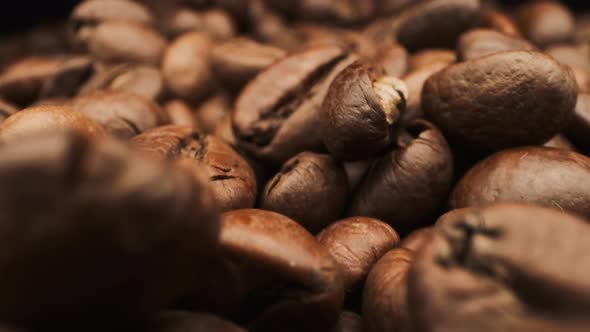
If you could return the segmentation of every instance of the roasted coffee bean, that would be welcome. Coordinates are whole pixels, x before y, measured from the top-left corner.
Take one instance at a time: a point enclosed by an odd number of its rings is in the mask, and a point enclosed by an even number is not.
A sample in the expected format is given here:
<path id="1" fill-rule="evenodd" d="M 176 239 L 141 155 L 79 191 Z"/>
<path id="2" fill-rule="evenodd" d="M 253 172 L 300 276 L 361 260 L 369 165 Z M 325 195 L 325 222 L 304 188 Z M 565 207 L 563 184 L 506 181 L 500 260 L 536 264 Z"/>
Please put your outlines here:
<path id="1" fill-rule="evenodd" d="M 257 190 L 256 178 L 249 164 L 235 151 L 228 145 L 214 136 L 200 134 L 190 127 L 186 126 L 164 126 L 149 130 L 133 138 L 131 142 L 134 147 L 145 154 L 156 159 L 185 160 L 189 164 L 201 169 L 204 165 L 209 184 L 214 197 L 222 211 L 228 211 L 243 208 L 249 208 L 254 206 Z"/>
<path id="2" fill-rule="evenodd" d="M 470 207 L 466 207 L 468 208 L 462 208 L 451 210 L 445 213 L 438 218 L 435 224 L 435 227 L 442 227 L 453 222 L 453 221 L 457 220 L 461 218 L 465 215 L 471 212 L 471 211 L 476 208 Z"/>
<path id="3" fill-rule="evenodd" d="M 258 43 L 254 41 L 243 38 L 236 38 L 215 46 L 212 50 L 212 63 L 213 69 L 217 77 L 226 85 L 230 87 L 235 91 L 239 91 L 245 84 L 253 78 L 261 71 L 265 69 L 275 62 L 285 57 L 287 52 L 279 48 Z"/>
<path id="4" fill-rule="evenodd" d="M 590 328 L 589 312 L 590 304 L 590 285 L 587 277 L 589 262 L 587 254 L 590 227 L 586 221 L 559 211 L 532 206 L 507 204 L 493 206 L 474 211 L 455 220 L 435 233 L 415 256 L 408 278 L 408 295 L 411 315 L 418 331 L 584 331 Z"/>
<path id="5" fill-rule="evenodd" d="M 576 103 L 577 87 L 573 73 L 550 57 L 536 52 L 513 51 L 498 53 L 450 66 L 429 78 L 425 83 L 422 96 L 422 107 L 427 116 L 434 121 L 451 140 L 459 145 L 474 149 L 495 150 L 521 145 L 539 144 L 548 140 L 566 126 L 572 115 Z"/>
<path id="6" fill-rule="evenodd" d="M 0 301 L 0 320 L 28 327 L 59 330 L 83 326 L 93 327 L 143 318 L 173 301 L 196 279 L 204 273 L 203 259 L 215 253 L 219 228 L 214 203 L 204 181 L 197 172 L 176 168 L 171 164 L 151 162 L 140 157 L 119 142 L 63 132 L 38 135 L 18 140 L 2 147 L 0 153 L 0 219 L 3 223 L 1 235 L 5 256 L 0 265 L 0 288 L 3 295 Z"/>
<path id="7" fill-rule="evenodd" d="M 413 261 L 414 253 L 410 250 L 403 248 L 398 248 L 390 251 L 383 256 L 374 266 L 368 275 L 363 294 L 363 309 L 362 309 L 364 325 L 367 332 L 395 331 L 406 332 L 414 331 L 413 324 L 410 316 L 407 295 L 408 289 L 407 287 L 409 270 Z"/>
<path id="8" fill-rule="evenodd" d="M 336 324 L 329 332 L 364 332 L 362 317 L 358 314 L 354 312 L 350 311 L 343 311 L 340 315 Z"/>
<path id="9" fill-rule="evenodd" d="M 231 112 L 231 106 L 229 98 L 224 94 L 218 94 L 208 99 L 199 106 L 195 113 L 195 116 L 203 131 L 208 134 L 214 132 L 226 116 L 229 116 Z M 231 131 L 231 115 L 229 118 L 230 125 L 229 127 Z"/>
<path id="10" fill-rule="evenodd" d="M 91 76 L 93 70 L 92 63 L 89 58 L 82 56 L 71 57 L 67 56 L 53 56 L 49 57 L 31 57 L 20 60 L 7 67 L 0 76 L 0 96 L 8 101 L 16 103 L 23 106 L 31 104 L 39 98 L 58 97 L 69 97 L 75 94 L 79 85 Z"/>
<path id="11" fill-rule="evenodd" d="M 79 46 L 85 45 L 98 25 L 103 22 L 112 21 L 121 21 L 147 25 L 151 25 L 154 21 L 154 17 L 147 8 L 138 2 L 127 0 L 90 0 L 82 2 L 73 9 L 70 19 L 70 27 L 74 42 Z"/>
<path id="12" fill-rule="evenodd" d="M 369 66 L 359 62 L 355 62 L 342 71 L 334 80 L 326 96 L 320 112 L 320 125 L 323 141 L 327 148 L 333 156 L 341 160 L 352 161 L 366 159 L 379 153 L 391 144 L 395 137 L 394 133 L 401 115 L 405 109 L 406 97 L 408 93 L 404 83 L 396 78 L 385 75 L 381 69 Z"/>
<path id="13" fill-rule="evenodd" d="M 495 53 L 506 51 L 532 51 L 537 50 L 535 46 L 527 41 L 522 39 L 508 36 L 490 29 L 475 29 L 462 34 L 458 41 L 457 50 L 458 58 L 462 61 L 471 60 Z"/>
<path id="14" fill-rule="evenodd" d="M 523 33 L 527 38 L 538 46 L 543 48 L 552 44 L 571 41 L 573 40 L 575 27 L 574 18 L 568 8 L 555 1 L 549 0 L 543 0 L 532 2 L 522 5 L 519 9 L 516 16 L 518 25 Z"/>
<path id="15" fill-rule="evenodd" d="M 41 105 L 28 108 L 13 114 L 4 120 L 0 125 L 0 142 L 16 142 L 25 137 L 32 136 L 40 132 L 60 132 L 73 130 L 94 137 L 100 137 L 106 135 L 105 129 L 98 123 L 83 114 L 68 107 L 60 106 L 45 106 Z"/>
<path id="16" fill-rule="evenodd" d="M 162 74 L 159 69 L 153 66 L 137 64 L 119 64 L 99 71 L 86 82 L 80 89 L 79 94 L 82 95 L 93 93 L 98 90 L 109 90 L 132 93 L 139 95 L 152 100 L 156 101 L 163 97 L 165 88 L 164 80 Z"/>
<path id="17" fill-rule="evenodd" d="M 310 48 L 324 46 L 337 46 L 349 53 L 353 53 L 364 59 L 370 59 L 374 57 L 378 51 L 376 43 L 364 34 L 346 29 L 329 28 L 313 24 L 304 24 L 297 27 L 297 33 L 303 41 L 301 48 Z"/>
<path id="18" fill-rule="evenodd" d="M 414 231 L 403 238 L 399 245 L 399 247 L 408 249 L 413 251 L 417 251 L 426 241 L 427 243 L 431 233 L 434 232 L 434 228 L 430 227 L 426 227 L 424 228 L 420 228 Z"/>
<path id="19" fill-rule="evenodd" d="M 18 108 L 14 105 L 7 102 L 1 99 L 0 100 L 0 123 L 10 116 L 18 111 Z"/>
<path id="20" fill-rule="evenodd" d="M 298 222 L 311 232 L 316 233 L 339 218 L 344 211 L 349 191 L 346 174 L 343 165 L 329 155 L 309 152 L 302 152 L 287 161 L 280 170 L 265 186 L 261 199 L 261 207 L 266 210 L 278 212 Z M 309 208 L 315 205 L 322 207 L 317 209 Z"/>
<path id="21" fill-rule="evenodd" d="M 569 123 L 568 127 L 564 130 L 564 134 L 578 147 L 586 154 L 590 154 L 590 95 L 586 94 L 580 94 L 578 97 L 573 119 Z"/>
<path id="22" fill-rule="evenodd" d="M 354 23 L 368 19 L 373 15 L 377 7 L 378 0 L 367 0 L 363 1 L 347 0 L 311 0 L 307 1 L 291 0 L 280 1 L 268 0 L 264 0 L 267 5 L 288 15 L 305 19 L 322 20 L 327 20 L 344 23 Z"/>
<path id="23" fill-rule="evenodd" d="M 576 45 L 558 45 L 550 47 L 546 50 L 546 54 L 550 55 L 563 64 L 569 65 L 573 67 L 577 67 L 586 71 L 590 71 L 590 45 L 586 44 L 580 44 Z"/>
<path id="24" fill-rule="evenodd" d="M 381 48 L 376 55 L 373 60 L 374 65 L 382 68 L 386 75 L 396 77 L 401 77 L 407 72 L 409 65 L 409 57 L 408 53 L 405 48 L 400 45 L 393 43 L 389 43 L 389 44 Z"/>
<path id="25" fill-rule="evenodd" d="M 482 11 L 480 21 L 480 26 L 485 28 L 489 28 L 497 31 L 507 36 L 518 38 L 522 38 L 522 34 L 514 21 L 509 17 L 505 14 L 497 10 L 491 9 L 486 9 Z"/>
<path id="26" fill-rule="evenodd" d="M 232 117 L 229 113 L 225 115 L 220 121 L 215 128 L 212 134 L 227 143 L 234 147 L 238 147 L 238 142 L 232 127 Z"/>
<path id="27" fill-rule="evenodd" d="M 180 100 L 172 100 L 165 104 L 163 108 L 169 119 L 170 124 L 172 125 L 187 126 L 195 129 L 200 131 L 200 127 L 191 109 L 187 104 Z"/>
<path id="28" fill-rule="evenodd" d="M 365 217 L 352 217 L 334 223 L 330 225 L 317 235 L 317 239 L 320 244 L 327 249 L 332 256 L 341 267 L 344 280 L 344 285 L 346 289 L 352 289 L 363 284 L 366 277 L 372 267 L 384 254 L 398 245 L 400 237 L 389 225 L 379 220 Z"/>
<path id="29" fill-rule="evenodd" d="M 457 39 L 461 33 L 475 26 L 478 22 L 480 9 L 480 0 L 428 0 L 418 2 L 404 9 L 396 19 L 394 23 L 394 30 L 398 42 L 407 48 L 411 52 L 421 49 L 428 48 L 453 48 Z"/>
<path id="30" fill-rule="evenodd" d="M 226 212 L 221 218 L 221 256 L 206 275 L 210 281 L 197 283 L 188 303 L 197 308 L 206 308 L 211 312 L 225 312 L 227 317 L 240 316 L 244 320 L 249 331 L 328 331 L 337 321 L 345 295 L 339 268 L 328 252 L 305 229 L 289 218 L 273 212 L 253 209 Z"/>
<path id="31" fill-rule="evenodd" d="M 124 139 L 128 139 L 143 132 L 148 129 L 168 123 L 169 119 L 166 113 L 156 104 L 150 100 L 144 97 L 130 93 L 111 91 L 96 91 L 96 92 L 74 98 L 68 106 L 76 111 L 84 114 L 99 123 L 113 136 Z"/>
<path id="32" fill-rule="evenodd" d="M 410 70 L 415 71 L 434 65 L 439 64 L 441 68 L 444 66 L 452 64 L 457 62 L 457 56 L 454 50 L 446 49 L 426 49 L 413 53 L 409 59 L 409 64 Z"/>
<path id="33" fill-rule="evenodd" d="M 381 16 L 384 15 L 398 14 L 400 12 L 407 6 L 412 4 L 412 0 L 378 0 L 378 9 L 376 14 Z"/>
<path id="34" fill-rule="evenodd" d="M 476 207 L 498 202 L 520 202 L 536 204 L 561 210 L 570 211 L 585 217 L 590 217 L 590 158 L 577 153 L 565 150 L 539 147 L 524 147 L 501 151 L 480 162 L 467 173 L 459 182 L 454 189 L 450 199 L 450 208 Z"/>
<path id="35" fill-rule="evenodd" d="M 210 65 L 211 39 L 206 35 L 199 32 L 192 32 L 180 36 L 170 44 L 165 53 L 162 63 L 162 70 L 168 89 L 176 96 L 190 102 L 196 102 L 200 101 L 208 95 L 212 90 L 213 78 Z"/>
<path id="36" fill-rule="evenodd" d="M 159 64 L 166 47 L 167 41 L 153 28 L 135 23 L 114 21 L 107 21 L 96 26 L 88 39 L 88 48 L 91 55 L 98 60 L 111 63 L 124 62 L 138 63 L 155 65 Z"/>
<path id="37" fill-rule="evenodd" d="M 298 52 L 279 61 L 262 72 L 248 84 L 237 99 L 232 118 L 234 131 L 240 147 L 261 159 L 281 163 L 300 152 L 321 150 L 322 144 L 319 115 L 319 110 L 330 85 L 336 75 L 355 60 L 356 56 L 348 56 L 338 47 L 319 47 Z"/>
<path id="38" fill-rule="evenodd" d="M 391 225 L 401 234 L 405 234 L 429 221 L 446 197 L 450 188 L 453 171 L 453 164 L 451 152 L 442 134 L 431 124 L 422 120 L 417 120 L 404 130 L 397 139 L 396 145 L 373 165 L 356 191 L 349 207 L 348 216 L 370 216 L 384 221 Z"/>
<path id="39" fill-rule="evenodd" d="M 449 64 L 445 61 L 434 61 L 427 65 L 423 65 L 419 68 L 408 72 L 401 80 L 405 82 L 408 92 L 408 96 L 406 102 L 406 111 L 402 115 L 401 122 L 404 124 L 420 118 L 424 118 L 424 113 L 422 109 L 422 93 L 425 81 L 436 73 L 445 68 Z"/>
<path id="40" fill-rule="evenodd" d="M 344 165 L 349 185 L 350 192 L 354 192 L 359 183 L 361 182 L 365 175 L 371 164 L 371 160 L 359 160 L 361 161 L 349 162 L 344 163 Z"/>
<path id="41" fill-rule="evenodd" d="M 245 332 L 245 330 L 231 322 L 225 320 L 210 314 L 179 311 L 166 311 L 159 314 L 148 322 L 148 327 L 144 330 L 147 332 L 178 332 L 182 331 L 199 332 Z"/>
<path id="42" fill-rule="evenodd" d="M 207 34 L 215 40 L 226 40 L 232 38 L 237 32 L 231 17 L 226 12 L 217 9 L 213 9 L 200 12 L 186 7 L 176 8 L 162 23 L 163 28 L 169 36 L 175 37 L 190 32 L 203 32 Z"/>

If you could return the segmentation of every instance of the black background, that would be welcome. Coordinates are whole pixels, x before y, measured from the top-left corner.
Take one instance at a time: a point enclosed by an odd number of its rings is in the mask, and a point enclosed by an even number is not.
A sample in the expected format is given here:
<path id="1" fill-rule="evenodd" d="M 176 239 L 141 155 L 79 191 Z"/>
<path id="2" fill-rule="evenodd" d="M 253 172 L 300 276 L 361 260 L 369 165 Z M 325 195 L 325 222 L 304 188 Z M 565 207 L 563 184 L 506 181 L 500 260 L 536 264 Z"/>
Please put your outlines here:
<path id="1" fill-rule="evenodd" d="M 26 0 L 5 0 L 0 2 L 0 34 L 8 33 L 26 29 L 30 27 L 53 21 L 67 17 L 72 9 L 79 0 L 40 0 L 36 1 Z M 575 11 L 586 9 L 590 9 L 590 0 L 568 0 L 561 3 L 566 3 Z M 517 4 L 525 1 L 504 0 L 508 4 Z"/>

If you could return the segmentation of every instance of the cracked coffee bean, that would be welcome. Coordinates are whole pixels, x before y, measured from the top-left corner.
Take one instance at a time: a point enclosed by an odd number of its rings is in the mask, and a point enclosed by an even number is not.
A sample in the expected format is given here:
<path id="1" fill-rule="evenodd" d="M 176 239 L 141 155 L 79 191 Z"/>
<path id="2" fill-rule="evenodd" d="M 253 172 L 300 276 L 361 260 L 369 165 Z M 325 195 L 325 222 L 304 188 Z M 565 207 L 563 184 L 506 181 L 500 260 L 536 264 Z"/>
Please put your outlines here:
<path id="1" fill-rule="evenodd" d="M 417 120 L 401 132 L 394 147 L 373 164 L 352 198 L 347 215 L 352 216 L 367 216 L 383 220 L 389 224 L 398 232 L 404 235 L 414 229 L 427 223 L 443 202 L 447 196 L 451 183 L 453 171 L 453 164 L 451 152 L 444 138 L 437 128 L 424 120 Z"/>
<path id="2" fill-rule="evenodd" d="M 477 207 L 499 202 L 519 202 L 535 204 L 576 213 L 590 219 L 590 158 L 571 151 L 539 147 L 524 147 L 499 152 L 481 161 L 468 171 L 455 187 L 451 195 L 449 204 L 452 208 Z"/>
<path id="3" fill-rule="evenodd" d="M 204 166 L 212 193 L 222 211 L 228 211 L 243 208 L 249 208 L 254 206 L 257 192 L 257 185 L 254 173 L 248 163 L 235 151 L 228 145 L 214 136 L 201 134 L 190 127 L 184 126 L 164 126 L 149 130 L 133 138 L 130 143 L 137 149 L 148 156 L 157 159 L 183 160 L 199 169 Z"/>
<path id="4" fill-rule="evenodd" d="M 501 204 L 473 211 L 456 219 L 437 231 L 415 256 L 408 278 L 410 310 L 417 329 L 421 331 L 585 331 L 589 328 L 590 286 L 587 276 L 589 267 L 587 238 L 590 234 L 590 227 L 586 221 L 565 213 L 540 207 L 512 204 Z"/>
<path id="5" fill-rule="evenodd" d="M 218 233 L 217 215 L 213 200 L 198 172 L 176 168 L 166 163 L 148 162 L 117 141 L 61 132 L 36 135 L 0 147 L 0 218 L 3 222 L 2 232 L 4 258 L 0 264 L 0 289 L 3 295 L 0 301 L 0 320 L 32 328 L 86 330 L 82 326 L 93 327 L 143 318 L 175 300 L 204 272 L 203 259 L 215 253 Z"/>
<path id="6" fill-rule="evenodd" d="M 264 209 L 280 213 L 298 222 L 312 233 L 316 233 L 339 218 L 344 211 L 349 192 L 349 188 L 346 173 L 342 164 L 329 155 L 309 152 L 302 152 L 286 162 L 275 176 L 268 181 L 262 194 L 260 206 Z M 312 206 L 321 206 L 321 208 L 309 208 Z"/>
<path id="7" fill-rule="evenodd" d="M 224 313 L 226 317 L 233 317 L 243 322 L 249 331 L 312 331 L 322 332 L 327 331 L 337 322 L 344 296 L 344 291 L 339 267 L 326 250 L 301 226 L 291 219 L 273 212 L 253 209 L 230 211 L 222 215 L 220 243 L 222 253 L 218 260 L 210 265 L 207 282 L 195 283 L 193 291 L 187 302 L 196 309 L 202 308 L 215 313 Z"/>
<path id="8" fill-rule="evenodd" d="M 112 91 L 97 91 L 90 94 L 77 97 L 67 105 L 76 111 L 84 114 L 102 125 L 112 136 L 123 139 L 129 139 L 147 130 L 167 123 L 169 119 L 166 113 L 154 102 L 139 95 L 129 93 Z"/>
<path id="9" fill-rule="evenodd" d="M 317 151 L 322 148 L 319 111 L 330 84 L 339 72 L 355 60 L 356 56 L 349 56 L 339 48 L 327 46 L 308 49 L 291 55 L 277 62 L 262 72 L 246 86 L 236 101 L 232 118 L 234 131 L 238 140 L 238 145 L 258 158 L 276 163 L 282 163 L 298 153 L 308 150 Z"/>
<path id="10" fill-rule="evenodd" d="M 366 277 L 373 265 L 388 251 L 398 245 L 399 241 L 399 235 L 387 224 L 379 220 L 365 217 L 353 217 L 338 221 L 330 225 L 317 235 L 318 242 L 329 251 L 332 256 L 341 267 L 343 272 L 344 282 L 345 289 L 350 290 L 363 284 Z"/>
<path id="11" fill-rule="evenodd" d="M 434 121 L 451 141 L 471 149 L 497 150 L 522 145 L 532 145 L 544 143 L 564 128 L 572 116 L 576 101 L 577 87 L 572 71 L 558 63 L 550 57 L 537 52 L 511 51 L 498 53 L 457 64 L 448 67 L 430 77 L 424 85 L 422 96 L 422 107 L 427 116 Z"/>
<path id="12" fill-rule="evenodd" d="M 379 68 L 368 66 L 360 62 L 355 62 L 342 71 L 333 81 L 327 94 L 320 112 L 320 128 L 324 144 L 330 153 L 338 159 L 348 161 L 367 159 L 381 152 L 393 142 L 398 121 L 405 109 L 406 103 L 407 90 L 403 82 L 393 77 L 385 75 Z"/>

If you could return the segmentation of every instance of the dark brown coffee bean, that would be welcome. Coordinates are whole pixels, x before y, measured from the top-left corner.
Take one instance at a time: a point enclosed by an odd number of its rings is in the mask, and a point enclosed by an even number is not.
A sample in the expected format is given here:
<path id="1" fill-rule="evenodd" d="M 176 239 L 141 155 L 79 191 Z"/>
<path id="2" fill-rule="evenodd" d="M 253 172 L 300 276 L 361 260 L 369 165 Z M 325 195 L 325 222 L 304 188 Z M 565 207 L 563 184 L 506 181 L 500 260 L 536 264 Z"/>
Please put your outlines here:
<path id="1" fill-rule="evenodd" d="M 414 331 L 409 311 L 407 296 L 407 285 L 409 270 L 413 260 L 414 255 L 412 251 L 404 248 L 398 248 L 390 251 L 383 256 L 374 266 L 368 275 L 363 294 L 363 319 L 365 328 L 367 332 L 395 331 L 405 332 L 410 332 Z"/>
<path id="2" fill-rule="evenodd" d="M 136 94 L 155 101 L 159 100 L 164 94 L 165 86 L 163 76 L 159 69 L 153 66 L 137 64 L 119 64 L 100 70 L 81 87 L 79 94 L 83 95 L 92 93 L 98 90 L 109 90 L 132 93 Z"/>
<path id="3" fill-rule="evenodd" d="M 354 0 L 311 0 L 307 1 L 291 0 L 279 1 L 269 0 L 265 0 L 265 4 L 290 16 L 306 19 L 311 19 L 319 21 L 326 20 L 345 23 L 353 23 L 366 20 L 374 14 L 377 6 L 377 0 L 356 1 Z"/>
<path id="4" fill-rule="evenodd" d="M 381 48 L 373 59 L 373 64 L 378 67 L 382 68 L 386 75 L 396 77 L 401 77 L 407 72 L 409 65 L 408 63 L 409 59 L 408 53 L 403 46 L 393 43 L 389 43 L 389 44 Z"/>
<path id="5" fill-rule="evenodd" d="M 27 105 L 35 101 L 39 98 L 60 97 L 69 97 L 74 95 L 77 91 L 82 82 L 89 78 L 93 70 L 92 63 L 89 58 L 82 56 L 73 57 L 59 56 L 53 56 L 51 57 L 31 57 L 22 59 L 6 68 L 0 77 L 0 96 L 9 101 L 22 105 Z"/>
<path id="6" fill-rule="evenodd" d="M 432 66 L 438 64 L 442 67 L 457 62 L 457 56 L 454 50 L 446 49 L 426 49 L 413 53 L 409 59 L 409 66 L 411 71 L 416 71 L 426 67 Z"/>
<path id="7" fill-rule="evenodd" d="M 405 109 L 407 91 L 404 83 L 396 78 L 385 75 L 381 69 L 369 66 L 360 62 L 355 62 L 342 71 L 333 81 L 327 94 L 320 112 L 320 125 L 323 141 L 330 153 L 338 159 L 350 161 L 366 159 L 380 152 L 392 143 L 394 139 L 393 133 L 397 126 L 398 121 Z"/>
<path id="8" fill-rule="evenodd" d="M 544 144 L 542 145 L 546 147 L 562 149 L 577 152 L 577 150 L 575 146 L 564 136 L 560 134 L 555 136 Z"/>
<path id="9" fill-rule="evenodd" d="M 289 218 L 270 211 L 249 209 L 226 212 L 221 218 L 221 246 L 222 254 L 220 260 L 210 267 L 209 282 L 196 283 L 190 303 L 197 308 L 201 307 L 214 312 L 226 312 L 226 317 L 241 316 L 245 321 L 249 331 L 327 331 L 337 322 L 344 296 L 343 284 L 338 266 L 327 251 L 305 229 Z"/>
<path id="10" fill-rule="evenodd" d="M 332 256 L 341 267 L 344 280 L 344 285 L 346 289 L 352 289 L 363 284 L 370 270 L 373 266 L 384 254 L 398 245 L 400 239 L 398 234 L 388 225 L 380 220 L 364 217 L 352 217 L 334 223 L 330 225 L 317 235 L 318 242 L 329 251 Z"/>
<path id="11" fill-rule="evenodd" d="M 428 0 L 426 1 L 421 1 L 404 9 L 394 23 L 397 41 L 404 46 L 411 52 L 421 49 L 428 48 L 453 48 L 457 39 L 461 33 L 475 26 L 478 22 L 480 11 L 480 0 Z"/>
<path id="12" fill-rule="evenodd" d="M 171 125 L 186 126 L 190 127 L 200 132 L 200 127 L 191 109 L 187 104 L 180 100 L 176 99 L 177 100 L 172 100 L 165 104 L 163 108 L 169 119 L 169 122 Z"/>
<path id="13" fill-rule="evenodd" d="M 480 26 L 484 28 L 489 28 L 499 32 L 507 36 L 517 38 L 521 38 L 523 37 L 519 29 L 514 21 L 509 17 L 505 14 L 497 10 L 493 9 L 486 9 L 482 11 L 480 21 Z"/>
<path id="14" fill-rule="evenodd" d="M 508 36 L 496 31 L 488 29 L 474 29 L 462 34 L 458 41 L 457 50 L 458 57 L 460 61 L 472 60 L 478 58 L 495 53 L 506 51 L 532 51 L 537 50 L 535 46 L 527 41 L 522 39 Z"/>
<path id="15" fill-rule="evenodd" d="M 356 313 L 351 311 L 343 311 L 340 315 L 336 324 L 329 332 L 364 332 L 362 317 Z"/>
<path id="16" fill-rule="evenodd" d="M 408 296 L 411 314 L 418 330 L 423 331 L 584 331 L 589 329 L 590 285 L 587 277 L 590 266 L 590 262 L 586 253 L 589 249 L 587 239 L 590 234 L 590 227 L 586 221 L 558 211 L 531 206 L 506 204 L 493 206 L 465 215 L 434 233 L 430 240 L 416 255 L 408 277 Z"/>
<path id="17" fill-rule="evenodd" d="M 254 206 L 257 190 L 256 178 L 249 164 L 235 151 L 230 146 L 213 136 L 206 136 L 196 132 L 194 128 L 183 126 L 164 126 L 149 130 L 131 140 L 132 145 L 145 154 L 157 159 L 184 160 L 198 168 L 205 166 L 211 190 L 215 199 L 223 212 L 242 208 L 249 208 Z"/>
<path id="18" fill-rule="evenodd" d="M 498 202 L 522 202 L 536 204 L 561 210 L 570 211 L 590 218 L 590 158 L 577 153 L 565 150 L 539 147 L 524 147 L 499 152 L 480 162 L 465 175 L 456 186 L 450 198 L 450 207 L 457 208 L 485 205 Z"/>
<path id="19" fill-rule="evenodd" d="M 91 55 L 98 60 L 112 63 L 123 62 L 140 63 L 145 64 L 158 65 L 166 47 L 167 41 L 155 30 L 147 26 L 128 22 L 108 21 L 97 25 L 89 37 L 88 42 L 88 48 Z"/>
<path id="20" fill-rule="evenodd" d="M 436 73 L 448 66 L 447 62 L 438 62 L 436 61 L 430 64 L 422 66 L 418 69 L 413 70 L 407 73 L 401 80 L 405 82 L 408 92 L 408 96 L 406 102 L 406 111 L 402 114 L 401 123 L 409 123 L 414 120 L 425 117 L 422 108 L 422 93 L 425 81 Z"/>
<path id="21" fill-rule="evenodd" d="M 302 152 L 287 161 L 280 170 L 265 186 L 261 199 L 261 207 L 266 210 L 278 212 L 298 222 L 312 233 L 316 233 L 339 218 L 344 211 L 349 191 L 346 174 L 343 165 L 329 155 L 309 152 Z M 308 208 L 315 205 L 321 206 L 321 209 Z"/>
<path id="22" fill-rule="evenodd" d="M 1 99 L 0 100 L 0 123 L 10 116 L 15 113 L 19 110 L 16 106 Z"/>
<path id="23" fill-rule="evenodd" d="M 203 131 L 208 134 L 213 133 L 227 115 L 228 117 L 231 112 L 231 103 L 229 98 L 224 94 L 218 94 L 204 101 L 195 112 L 195 116 Z M 233 130 L 231 130 L 231 115 L 229 119 L 230 126 L 229 127 L 232 132 L 233 137 Z"/>
<path id="24" fill-rule="evenodd" d="M 80 46 L 86 44 L 94 30 L 100 23 L 110 21 L 121 21 L 147 25 L 153 25 L 154 17 L 146 7 L 136 1 L 122 0 L 91 0 L 82 2 L 73 9 L 70 19 L 70 28 L 73 35 L 74 42 Z"/>
<path id="25" fill-rule="evenodd" d="M 28 108 L 13 114 L 3 121 L 0 125 L 0 142 L 16 142 L 25 137 L 32 136 L 41 132 L 53 132 L 74 131 L 94 137 L 101 137 L 106 135 L 105 129 L 98 123 L 83 114 L 68 107 L 60 106 L 45 106 L 41 105 Z"/>
<path id="26" fill-rule="evenodd" d="M 219 227 L 214 203 L 199 173 L 174 167 L 170 164 L 151 162 L 137 155 L 124 145 L 115 141 L 61 132 L 22 139 L 0 148 L 0 218 L 3 222 L 1 236 L 5 254 L 0 266 L 0 289 L 3 295 L 0 301 L 0 320 L 43 329 L 60 330 L 83 326 L 95 327 L 116 321 L 121 323 L 148 315 L 175 300 L 203 272 L 202 259 L 216 253 Z"/>
<path id="27" fill-rule="evenodd" d="M 150 320 L 145 332 L 179 332 L 183 331 L 190 332 L 245 332 L 245 330 L 231 322 L 220 318 L 210 314 L 179 311 L 167 311 L 160 313 Z"/>
<path id="28" fill-rule="evenodd" d="M 498 53 L 450 66 L 429 78 L 425 83 L 422 98 L 422 109 L 443 131 L 451 140 L 463 146 L 475 149 L 495 150 L 520 145 L 540 144 L 546 141 L 563 129 L 570 119 L 576 102 L 577 88 L 573 73 L 550 57 L 540 53 L 532 52 L 515 51 Z"/>
<path id="29" fill-rule="evenodd" d="M 168 89 L 176 96 L 190 102 L 196 102 L 200 101 L 204 98 L 212 91 L 213 86 L 213 78 L 210 65 L 210 59 L 211 39 L 206 35 L 199 32 L 192 32 L 180 36 L 170 44 L 165 53 L 162 63 L 162 70 Z"/>
<path id="30" fill-rule="evenodd" d="M 399 245 L 399 247 L 408 249 L 413 251 L 417 251 L 424 243 L 428 242 L 430 235 L 434 231 L 433 227 L 427 227 L 423 228 L 420 228 L 412 232 L 402 239 Z"/>
<path id="31" fill-rule="evenodd" d="M 350 204 L 348 215 L 353 216 L 368 216 L 380 219 L 391 225 L 401 234 L 405 234 L 429 221 L 445 199 L 450 188 L 453 171 L 453 165 L 452 156 L 446 141 L 438 129 L 428 122 L 421 120 L 417 120 L 407 127 L 398 137 L 396 146 L 373 165 L 358 188 Z"/>
<path id="32" fill-rule="evenodd" d="M 517 12 L 517 22 L 524 35 L 533 43 L 542 48 L 557 43 L 572 41 L 574 37 L 575 21 L 573 16 L 569 9 L 556 1 L 548 0 L 540 0 L 542 1 L 531 2 L 521 6 Z"/>
<path id="33" fill-rule="evenodd" d="M 573 118 L 565 130 L 564 133 L 570 140 L 586 154 L 590 154 L 590 95 L 586 94 L 580 94 L 578 97 Z"/>
<path id="34" fill-rule="evenodd" d="M 150 100 L 141 96 L 129 93 L 112 91 L 97 91 L 90 94 L 77 97 L 70 102 L 68 106 L 76 111 L 84 114 L 99 123 L 112 135 L 118 138 L 128 139 L 143 132 L 148 129 L 168 123 L 169 119 L 166 113 L 156 104 Z"/>
<path id="35" fill-rule="evenodd" d="M 239 91 L 245 84 L 256 76 L 261 71 L 265 69 L 275 62 L 285 57 L 287 52 L 279 48 L 258 43 L 252 40 L 241 38 L 236 38 L 215 46 L 212 51 L 212 63 L 213 69 L 217 77 L 227 86 L 231 88 L 235 91 Z"/>
<path id="36" fill-rule="evenodd" d="M 246 86 L 236 101 L 233 117 L 233 127 L 240 147 L 261 159 L 281 163 L 300 152 L 307 151 L 316 151 L 322 148 L 321 133 L 319 127 L 319 111 L 330 84 L 338 73 L 355 60 L 355 56 L 348 56 L 338 47 L 319 47 L 298 52 L 279 61 L 262 72 Z"/>

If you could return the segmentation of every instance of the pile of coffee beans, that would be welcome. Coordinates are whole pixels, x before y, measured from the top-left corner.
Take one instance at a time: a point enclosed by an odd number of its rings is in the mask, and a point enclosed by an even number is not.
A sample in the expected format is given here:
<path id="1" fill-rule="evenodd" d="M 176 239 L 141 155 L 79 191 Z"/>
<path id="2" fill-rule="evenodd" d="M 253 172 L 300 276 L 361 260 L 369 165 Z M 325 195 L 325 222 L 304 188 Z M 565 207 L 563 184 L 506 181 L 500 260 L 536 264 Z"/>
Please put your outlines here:
<path id="1" fill-rule="evenodd" d="M 0 331 L 251 332 L 516 332 L 590 332 L 590 15 L 554 0 L 527 1 L 519 4 L 482 0 L 89 0 L 79 2 L 64 21 L 0 37 Z"/>

